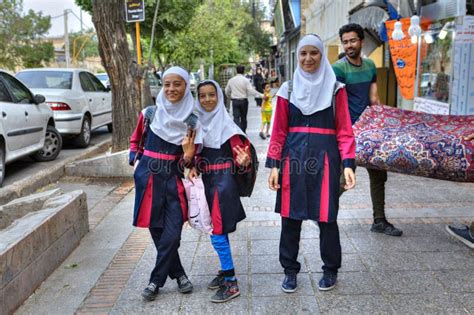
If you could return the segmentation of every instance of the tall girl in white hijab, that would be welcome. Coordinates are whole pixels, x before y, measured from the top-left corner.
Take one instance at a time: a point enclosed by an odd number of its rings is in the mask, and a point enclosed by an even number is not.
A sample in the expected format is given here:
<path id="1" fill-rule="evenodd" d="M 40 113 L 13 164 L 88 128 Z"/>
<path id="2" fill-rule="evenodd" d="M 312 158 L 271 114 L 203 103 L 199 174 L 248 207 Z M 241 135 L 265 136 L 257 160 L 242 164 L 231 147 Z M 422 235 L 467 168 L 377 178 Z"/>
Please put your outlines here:
<path id="1" fill-rule="evenodd" d="M 355 186 L 355 142 L 350 119 L 346 91 L 342 84 L 336 84 L 336 77 L 324 53 L 324 47 L 318 35 L 309 34 L 303 37 L 298 44 L 297 51 L 298 65 L 293 75 L 292 92 L 288 81 L 283 84 L 277 94 L 276 112 L 266 165 L 271 171 L 268 181 L 270 189 L 277 191 L 276 212 L 280 213 L 282 220 L 282 229 L 280 241 L 280 262 L 286 274 L 281 287 L 284 292 L 291 293 L 297 289 L 297 274 L 300 270 L 300 264 L 297 260 L 298 256 L 302 220 L 313 220 L 318 222 L 320 233 L 320 250 L 323 263 L 323 275 L 319 282 L 319 289 L 323 291 L 333 289 L 336 283 L 338 270 L 341 265 L 341 251 L 337 221 L 337 214 L 339 206 L 339 182 L 342 164 L 347 184 L 344 188 L 349 189 Z"/>
<path id="2" fill-rule="evenodd" d="M 217 82 L 210 80 L 199 83 L 198 90 L 198 102 L 197 107 L 203 134 L 203 149 L 197 157 L 196 167 L 189 176 L 193 177 L 201 173 L 205 189 L 207 202 L 210 208 L 213 227 L 213 234 L 210 238 L 213 246 L 219 257 L 221 265 L 216 277 L 209 283 L 208 288 L 219 290 L 210 298 L 213 303 L 225 302 L 240 295 L 231 252 L 228 234 L 236 230 L 237 223 L 245 218 L 245 212 L 240 200 L 238 183 L 234 172 L 238 171 L 243 172 L 250 171 L 249 166 L 251 162 L 249 149 L 250 144 L 244 133 L 234 122 L 230 117 L 225 107 L 223 93 Z"/>
<path id="3" fill-rule="evenodd" d="M 184 121 L 192 113 L 194 106 L 194 100 L 190 91 L 189 76 L 185 70 L 179 67 L 173 67 L 164 72 L 163 79 L 163 88 L 158 95 L 156 105 L 156 111 L 151 123 L 147 125 L 144 120 L 146 109 L 140 113 L 137 126 L 131 138 L 130 157 L 130 164 L 135 166 L 134 180 L 136 193 L 133 222 L 133 226 L 148 228 L 157 250 L 157 256 L 155 266 L 151 273 L 148 285 L 142 293 L 144 299 L 150 301 L 156 298 L 159 288 L 163 286 L 168 276 L 177 280 L 179 292 L 184 293 L 192 292 L 193 287 L 186 275 L 178 254 L 183 223 L 187 218 L 187 204 L 182 181 L 184 166 L 191 167 L 194 156 L 196 144 L 202 144 L 200 130 L 190 130 Z"/>

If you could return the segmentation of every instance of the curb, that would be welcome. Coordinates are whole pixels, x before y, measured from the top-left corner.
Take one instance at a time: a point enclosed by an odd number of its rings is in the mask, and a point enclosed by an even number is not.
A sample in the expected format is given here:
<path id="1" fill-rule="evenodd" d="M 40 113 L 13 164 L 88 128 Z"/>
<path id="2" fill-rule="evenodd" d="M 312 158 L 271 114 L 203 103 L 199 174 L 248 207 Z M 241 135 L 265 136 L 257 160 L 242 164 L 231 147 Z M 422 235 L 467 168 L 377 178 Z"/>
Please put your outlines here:
<path id="1" fill-rule="evenodd" d="M 8 186 L 1 189 L 0 194 L 0 205 L 3 205 L 16 198 L 19 198 L 31 193 L 42 187 L 55 182 L 65 174 L 65 166 L 70 163 L 79 160 L 88 158 L 98 153 L 106 151 L 111 145 L 113 139 L 107 139 L 93 146 L 89 147 L 79 154 L 68 158 L 55 165 L 54 165 L 43 170 L 34 175 L 16 182 Z"/>

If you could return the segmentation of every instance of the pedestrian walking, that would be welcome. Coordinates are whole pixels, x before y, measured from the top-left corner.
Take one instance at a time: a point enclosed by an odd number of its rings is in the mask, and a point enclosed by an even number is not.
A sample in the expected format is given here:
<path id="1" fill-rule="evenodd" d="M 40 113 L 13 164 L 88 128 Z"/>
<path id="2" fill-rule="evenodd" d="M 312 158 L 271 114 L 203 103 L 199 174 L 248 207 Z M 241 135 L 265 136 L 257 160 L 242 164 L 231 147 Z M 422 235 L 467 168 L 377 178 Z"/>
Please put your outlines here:
<path id="1" fill-rule="evenodd" d="M 278 91 L 275 118 L 265 166 L 272 169 L 268 181 L 270 189 L 277 191 L 276 212 L 280 213 L 282 222 L 279 251 L 279 259 L 285 273 L 285 277 L 281 286 L 283 291 L 289 293 L 294 292 L 297 287 L 297 274 L 300 270 L 300 264 L 297 260 L 298 256 L 302 221 L 310 219 L 318 222 L 320 233 L 320 250 L 323 263 L 323 275 L 317 287 L 323 291 L 333 289 L 336 284 L 338 270 L 341 265 L 341 251 L 339 231 L 337 223 L 340 167 L 341 163 L 344 167 L 343 171 L 347 182 L 346 189 L 355 187 L 355 140 L 351 125 L 345 88 L 336 82 L 336 78 L 330 64 L 325 55 L 323 43 L 317 35 L 310 34 L 303 37 L 299 42 L 297 48 L 297 56 L 298 64 L 293 76 L 293 81 L 285 82 Z"/>
<path id="2" fill-rule="evenodd" d="M 362 113 L 368 106 L 380 103 L 377 92 L 376 75 L 376 67 L 372 60 L 361 57 L 361 50 L 364 43 L 364 32 L 362 27 L 358 24 L 350 23 L 340 28 L 339 33 L 340 39 L 344 48 L 345 56 L 336 62 L 333 67 L 337 80 L 345 84 L 347 92 L 349 105 L 349 109 L 352 125 L 356 122 Z M 367 168 L 370 184 L 370 190 L 373 207 L 373 215 L 374 221 L 371 227 L 371 231 L 392 236 L 401 236 L 403 231 L 397 228 L 386 219 L 385 212 L 385 184 L 387 180 L 387 171 Z M 341 180 L 341 195 L 344 191 L 344 177 Z"/>
<path id="3" fill-rule="evenodd" d="M 238 65 L 236 71 L 237 69 L 237 75 L 231 78 L 228 83 L 225 89 L 225 94 L 231 98 L 234 121 L 242 130 L 245 134 L 247 126 L 248 100 L 248 97 L 252 96 L 257 97 L 263 97 L 263 95 L 255 90 L 252 86 L 250 82 L 244 75 L 245 67 L 241 65 Z"/>
<path id="4" fill-rule="evenodd" d="M 191 178 L 195 177 L 200 173 L 203 179 L 207 201 L 210 209 L 213 228 L 213 233 L 210 237 L 211 242 L 220 260 L 220 269 L 214 279 L 209 283 L 208 289 L 219 289 L 211 298 L 212 303 L 226 302 L 240 295 L 239 289 L 234 267 L 228 234 L 235 231 L 237 223 L 245 219 L 246 215 L 240 199 L 238 186 L 235 176 L 235 172 L 248 172 L 251 161 L 249 152 L 250 144 L 243 131 L 234 123 L 225 109 L 222 90 L 216 81 L 208 80 L 200 83 L 198 87 L 198 104 L 197 108 L 203 134 L 203 148 L 197 157 L 196 167 L 189 173 Z"/>
<path id="5" fill-rule="evenodd" d="M 194 100 L 190 90 L 189 74 L 183 69 L 179 67 L 172 67 L 163 74 L 163 88 L 157 97 L 156 104 L 156 112 L 149 118 L 146 109 L 140 113 L 137 126 L 131 137 L 130 152 L 130 164 L 135 166 L 134 178 L 136 195 L 134 211 L 133 226 L 148 228 L 157 250 L 157 256 L 155 264 L 150 276 L 149 283 L 142 293 L 144 299 L 150 301 L 155 299 L 159 290 L 165 283 L 168 276 L 177 280 L 179 293 L 188 293 L 192 291 L 193 285 L 189 280 L 181 263 L 178 251 L 180 244 L 182 226 L 187 218 L 187 203 L 181 178 L 183 177 L 183 166 L 190 167 L 194 157 L 195 149 L 195 143 L 202 143 L 199 131 L 190 130 L 184 121 L 191 115 L 194 107 Z"/>
<path id="6" fill-rule="evenodd" d="M 273 97 L 271 94 L 271 88 L 270 83 L 266 83 L 264 87 L 264 93 L 263 102 L 261 110 L 262 123 L 261 124 L 261 130 L 259 135 L 262 139 L 266 140 L 265 139 L 270 137 L 269 130 L 272 117 L 272 101 Z"/>
<path id="7" fill-rule="evenodd" d="M 256 91 L 260 92 L 258 93 L 263 93 L 264 91 L 264 87 L 265 81 L 262 73 L 262 69 L 259 67 L 257 67 L 256 72 L 253 79 L 254 86 Z M 257 97 L 255 98 L 256 104 L 259 108 L 262 104 L 262 97 Z"/>

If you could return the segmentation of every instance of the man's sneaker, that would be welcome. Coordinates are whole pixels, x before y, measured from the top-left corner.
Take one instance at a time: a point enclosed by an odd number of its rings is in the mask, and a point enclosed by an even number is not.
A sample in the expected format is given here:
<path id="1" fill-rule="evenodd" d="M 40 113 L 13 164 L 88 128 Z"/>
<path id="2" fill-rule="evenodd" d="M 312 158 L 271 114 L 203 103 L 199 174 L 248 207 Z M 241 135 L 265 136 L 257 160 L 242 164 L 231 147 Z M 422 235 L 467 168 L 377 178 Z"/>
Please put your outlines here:
<path id="1" fill-rule="evenodd" d="M 386 220 L 384 219 L 378 223 L 373 223 L 371 227 L 370 231 L 378 233 L 382 233 L 391 236 L 401 236 L 403 232 L 400 229 L 396 228 L 390 223 Z"/>
<path id="2" fill-rule="evenodd" d="M 156 296 L 158 295 L 159 289 L 155 283 L 152 282 L 148 284 L 148 285 L 143 291 L 141 295 L 147 301 L 151 301 L 155 300 Z"/>
<path id="3" fill-rule="evenodd" d="M 192 284 L 186 275 L 182 275 L 184 276 L 180 276 L 177 280 L 178 286 L 178 291 L 181 293 L 188 293 L 192 291 L 193 290 L 193 286 Z"/>
<path id="4" fill-rule="evenodd" d="M 458 228 L 451 226 L 447 225 L 446 228 L 447 232 L 457 239 L 459 240 L 469 247 L 469 248 L 474 249 L 474 236 L 471 234 L 468 226 L 463 226 L 462 228 Z"/>
<path id="5" fill-rule="evenodd" d="M 320 280 L 318 285 L 318 289 L 321 291 L 328 291 L 332 289 L 336 286 L 337 279 L 337 275 L 331 274 L 323 274 L 323 276 Z"/>
<path id="6" fill-rule="evenodd" d="M 208 289 L 210 289 L 212 290 L 220 288 L 224 283 L 224 275 L 222 271 L 220 270 L 219 270 L 217 275 L 208 285 Z"/>
<path id="7" fill-rule="evenodd" d="M 264 133 L 262 132 L 259 133 L 260 138 L 265 140 L 266 138 Z"/>
<path id="8" fill-rule="evenodd" d="M 297 274 L 286 274 L 282 284 L 281 287 L 284 292 L 288 293 L 292 293 L 296 291 L 297 287 Z"/>
<path id="9" fill-rule="evenodd" d="M 221 303 L 226 302 L 240 295 L 240 291 L 238 285 L 237 280 L 233 281 L 224 281 L 223 285 L 221 286 L 214 296 L 211 297 L 211 302 L 217 303 Z"/>

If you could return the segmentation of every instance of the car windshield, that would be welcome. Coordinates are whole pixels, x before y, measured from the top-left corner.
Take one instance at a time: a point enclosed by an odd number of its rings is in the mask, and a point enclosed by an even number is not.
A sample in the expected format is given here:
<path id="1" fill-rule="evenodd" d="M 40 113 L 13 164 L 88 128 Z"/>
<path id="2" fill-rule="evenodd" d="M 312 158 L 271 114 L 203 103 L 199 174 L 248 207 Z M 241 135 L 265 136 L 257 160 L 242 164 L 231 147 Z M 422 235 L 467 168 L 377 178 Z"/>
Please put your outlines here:
<path id="1" fill-rule="evenodd" d="M 68 71 L 23 71 L 25 72 L 20 72 L 15 76 L 30 88 L 45 89 L 71 89 L 72 85 L 72 72 Z"/>
<path id="2" fill-rule="evenodd" d="M 96 74 L 96 76 L 99 80 L 103 81 L 107 81 L 108 79 L 108 75 L 106 74 Z"/>

